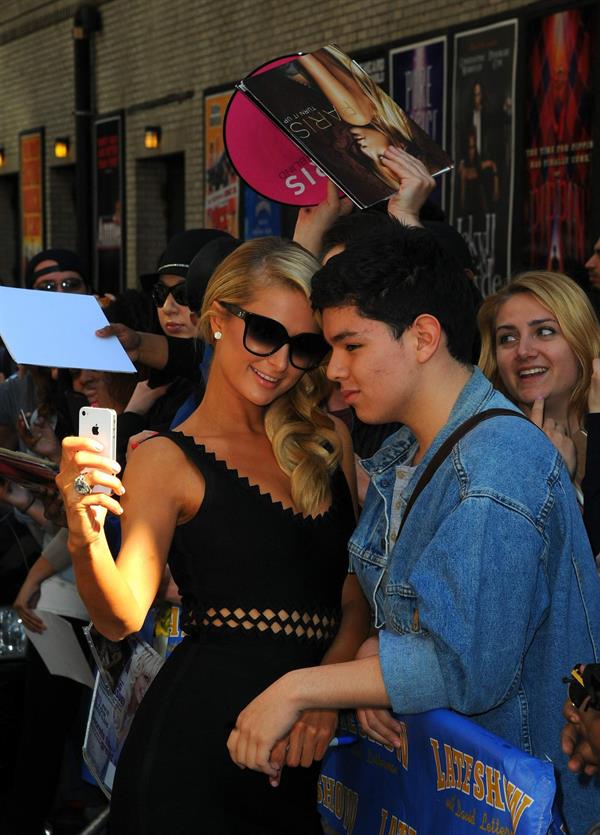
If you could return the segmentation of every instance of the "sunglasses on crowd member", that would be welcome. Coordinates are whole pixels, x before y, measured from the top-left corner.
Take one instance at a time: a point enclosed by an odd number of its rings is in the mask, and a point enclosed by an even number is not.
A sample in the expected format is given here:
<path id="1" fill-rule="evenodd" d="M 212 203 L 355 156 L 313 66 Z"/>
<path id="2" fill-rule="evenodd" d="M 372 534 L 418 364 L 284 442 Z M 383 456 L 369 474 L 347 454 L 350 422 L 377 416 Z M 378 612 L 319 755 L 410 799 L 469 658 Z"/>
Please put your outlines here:
<path id="1" fill-rule="evenodd" d="M 69 277 L 71 278 L 59 279 L 45 279 L 36 285 L 34 289 L 38 290 L 54 292 L 58 291 L 59 286 L 63 292 L 78 292 L 84 285 L 83 279 L 76 277 Z"/>
<path id="2" fill-rule="evenodd" d="M 179 305 L 189 307 L 186 284 L 182 282 L 170 287 L 159 281 L 152 288 L 152 298 L 155 306 L 159 308 L 163 307 L 169 294 L 173 296 L 174 301 Z"/>
<path id="3" fill-rule="evenodd" d="M 273 355 L 285 345 L 289 345 L 289 361 L 292 366 L 300 370 L 306 371 L 317 368 L 331 348 L 320 333 L 302 333 L 290 337 L 285 327 L 280 323 L 273 319 L 244 310 L 236 305 L 220 301 L 221 306 L 231 313 L 244 321 L 243 345 L 247 351 L 257 356 L 263 357 Z"/>

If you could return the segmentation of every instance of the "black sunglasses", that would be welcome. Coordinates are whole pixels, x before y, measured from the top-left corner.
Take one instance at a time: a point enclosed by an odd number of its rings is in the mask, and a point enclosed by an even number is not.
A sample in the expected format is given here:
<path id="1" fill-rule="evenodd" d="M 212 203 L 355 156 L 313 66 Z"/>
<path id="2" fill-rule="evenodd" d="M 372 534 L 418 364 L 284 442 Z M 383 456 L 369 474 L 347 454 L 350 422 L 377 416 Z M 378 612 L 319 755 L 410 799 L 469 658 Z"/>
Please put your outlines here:
<path id="1" fill-rule="evenodd" d="M 169 294 L 173 296 L 174 301 L 179 305 L 189 307 L 186 284 L 181 282 L 171 287 L 169 287 L 159 281 L 152 288 L 152 298 L 156 307 L 160 308 L 164 305 Z"/>
<path id="2" fill-rule="evenodd" d="M 300 370 L 307 371 L 317 368 L 331 348 L 320 333 L 302 333 L 290 337 L 284 326 L 276 320 L 244 310 L 236 305 L 220 301 L 221 306 L 231 313 L 244 321 L 243 345 L 247 351 L 258 356 L 270 356 L 282 348 L 285 344 L 289 344 L 289 361 L 292 366 Z"/>
<path id="3" fill-rule="evenodd" d="M 44 291 L 57 292 L 59 285 L 64 292 L 71 292 L 80 290 L 84 283 L 81 278 L 74 277 L 70 278 L 66 278 L 61 280 L 47 279 L 35 286 L 34 289 Z"/>

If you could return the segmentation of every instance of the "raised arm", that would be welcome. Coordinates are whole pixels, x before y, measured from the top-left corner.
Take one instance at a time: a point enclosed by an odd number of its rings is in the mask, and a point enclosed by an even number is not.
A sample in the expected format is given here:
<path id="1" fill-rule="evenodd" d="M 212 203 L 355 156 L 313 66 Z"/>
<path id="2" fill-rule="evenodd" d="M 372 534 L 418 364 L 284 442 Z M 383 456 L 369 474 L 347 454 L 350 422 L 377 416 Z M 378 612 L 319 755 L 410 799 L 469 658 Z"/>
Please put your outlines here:
<path id="1" fill-rule="evenodd" d="M 96 335 L 102 338 L 116 336 L 132 361 L 140 363 L 154 369 L 162 369 L 166 366 L 168 359 L 168 343 L 165 335 L 136 331 L 120 323 L 114 323 L 106 326 L 96 331 Z"/>
<path id="2" fill-rule="evenodd" d="M 371 122 L 373 115 L 373 106 L 369 99 L 362 91 L 350 72 L 335 62 L 333 58 L 309 54 L 296 59 L 310 75 L 337 112 L 341 119 L 350 125 L 364 126 Z"/>
<path id="3" fill-rule="evenodd" d="M 200 477 L 187 465 L 183 454 L 166 439 L 158 438 L 140 446 L 130 458 L 124 483 L 111 473 L 119 471 L 119 464 L 101 455 L 92 441 L 82 438 L 66 438 L 63 442 L 63 457 L 57 482 L 65 503 L 69 530 L 69 546 L 79 591 L 98 630 L 111 640 L 119 640 L 140 628 L 159 587 L 176 523 L 189 517 L 190 495 L 194 497 L 196 508 L 202 499 L 196 482 L 191 490 L 191 479 Z M 104 533 L 104 520 L 107 511 L 121 517 L 122 547 L 116 562 L 112 558 Z M 121 504 L 112 496 L 102 493 L 81 496 L 73 489 L 74 478 L 88 468 L 85 478 L 92 485 L 99 484 L 110 488 L 124 499 Z M 157 484 L 156 460 L 160 460 L 160 484 Z"/>

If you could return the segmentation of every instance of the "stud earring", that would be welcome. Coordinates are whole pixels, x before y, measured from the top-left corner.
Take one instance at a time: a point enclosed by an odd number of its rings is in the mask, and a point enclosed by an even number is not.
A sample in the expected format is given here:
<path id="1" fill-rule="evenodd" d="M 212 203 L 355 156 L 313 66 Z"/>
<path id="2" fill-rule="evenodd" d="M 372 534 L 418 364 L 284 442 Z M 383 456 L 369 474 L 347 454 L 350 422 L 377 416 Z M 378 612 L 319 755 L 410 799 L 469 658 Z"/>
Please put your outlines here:
<path id="1" fill-rule="evenodd" d="M 222 332 L 218 331 L 215 331 L 213 335 L 215 340 L 219 341 L 222 337 Z"/>

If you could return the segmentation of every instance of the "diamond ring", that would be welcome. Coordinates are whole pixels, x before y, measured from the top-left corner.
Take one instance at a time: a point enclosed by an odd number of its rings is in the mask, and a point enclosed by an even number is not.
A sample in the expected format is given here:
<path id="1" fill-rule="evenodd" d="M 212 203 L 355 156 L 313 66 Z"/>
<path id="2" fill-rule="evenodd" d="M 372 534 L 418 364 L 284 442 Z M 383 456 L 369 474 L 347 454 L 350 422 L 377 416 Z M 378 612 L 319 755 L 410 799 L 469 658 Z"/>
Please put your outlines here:
<path id="1" fill-rule="evenodd" d="M 88 495 L 92 492 L 92 488 L 90 484 L 86 478 L 85 474 L 81 473 L 74 479 L 73 483 L 73 487 L 76 493 L 82 496 Z"/>

